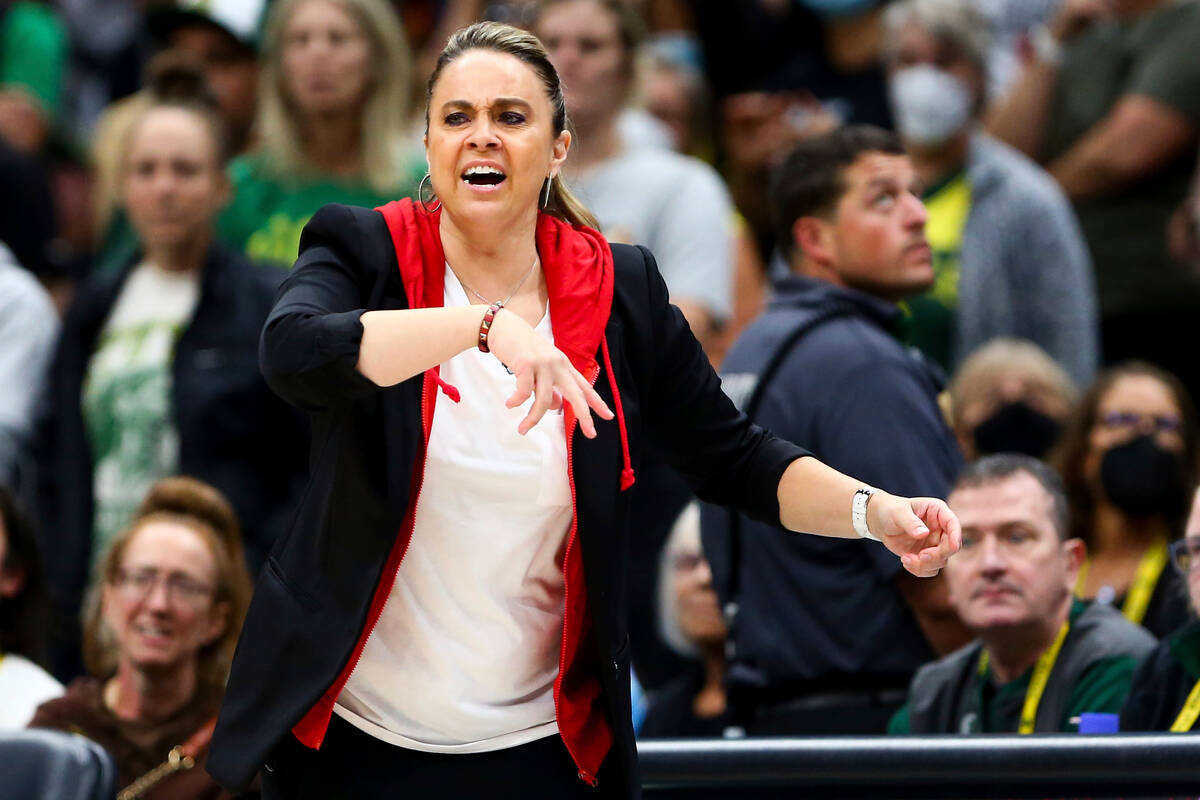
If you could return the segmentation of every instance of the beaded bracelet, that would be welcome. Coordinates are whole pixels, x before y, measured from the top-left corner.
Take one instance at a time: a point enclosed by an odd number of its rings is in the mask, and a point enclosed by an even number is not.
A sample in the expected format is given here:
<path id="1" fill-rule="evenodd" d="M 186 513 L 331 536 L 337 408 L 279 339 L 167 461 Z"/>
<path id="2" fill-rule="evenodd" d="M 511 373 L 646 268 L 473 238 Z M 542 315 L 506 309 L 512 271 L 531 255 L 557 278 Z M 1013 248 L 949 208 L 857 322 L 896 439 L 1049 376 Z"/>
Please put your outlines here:
<path id="1" fill-rule="evenodd" d="M 496 314 L 503 306 L 499 303 L 495 303 L 489 306 L 482 319 L 478 336 L 478 349 L 484 353 L 489 353 L 490 349 L 488 342 L 489 331 Z"/>

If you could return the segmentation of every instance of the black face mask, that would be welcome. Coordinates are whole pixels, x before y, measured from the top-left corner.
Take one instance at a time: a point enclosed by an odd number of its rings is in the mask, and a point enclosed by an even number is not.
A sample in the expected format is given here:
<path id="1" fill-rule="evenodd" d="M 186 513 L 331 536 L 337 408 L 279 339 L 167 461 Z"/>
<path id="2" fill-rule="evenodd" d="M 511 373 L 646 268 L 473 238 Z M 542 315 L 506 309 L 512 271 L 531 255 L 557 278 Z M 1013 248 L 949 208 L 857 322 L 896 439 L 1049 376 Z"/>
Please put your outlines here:
<path id="1" fill-rule="evenodd" d="M 1168 515 L 1179 514 L 1185 501 L 1184 471 L 1183 458 L 1178 454 L 1160 447 L 1152 435 L 1143 435 L 1105 451 L 1101 461 L 1100 470 L 1101 485 L 1106 496 L 1116 507 L 1130 516 L 1141 517 L 1163 514 Z"/>
<path id="2" fill-rule="evenodd" d="M 1005 405 L 978 425 L 972 433 L 978 456 L 997 453 L 1021 453 L 1041 459 L 1056 442 L 1061 430 L 1060 423 L 1036 410 L 1021 400 Z"/>

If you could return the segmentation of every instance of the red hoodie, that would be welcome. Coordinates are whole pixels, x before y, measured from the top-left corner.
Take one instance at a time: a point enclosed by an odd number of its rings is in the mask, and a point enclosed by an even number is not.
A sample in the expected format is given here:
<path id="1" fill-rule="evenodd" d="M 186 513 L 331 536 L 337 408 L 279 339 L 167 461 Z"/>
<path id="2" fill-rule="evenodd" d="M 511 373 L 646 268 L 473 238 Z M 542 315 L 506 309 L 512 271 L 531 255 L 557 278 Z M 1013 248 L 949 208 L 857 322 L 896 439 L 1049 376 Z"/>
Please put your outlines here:
<path id="1" fill-rule="evenodd" d="M 626 489 L 633 483 L 624 418 L 604 336 L 613 298 L 613 260 L 609 244 L 597 231 L 581 226 L 573 226 L 546 214 L 539 214 L 535 235 L 554 321 L 554 343 L 592 384 L 601 370 L 595 355 L 602 354 L 612 390 L 625 459 L 620 488 Z M 613 734 L 600 701 L 601 683 L 593 665 L 586 663 L 582 650 L 592 627 L 581 554 L 576 544 L 577 525 L 573 514 L 564 561 L 564 621 L 559 673 L 554 686 L 556 718 L 563 741 L 578 767 L 580 778 L 594 785 L 596 773 L 613 743 Z M 379 208 L 390 230 L 410 309 L 443 306 L 445 259 L 439 234 L 440 210 L 430 213 L 406 198 Z M 381 614 L 410 539 L 424 471 L 425 447 L 419 449 L 410 495 L 411 501 L 372 598 L 367 619 L 349 660 L 331 686 L 293 729 L 294 735 L 307 746 L 317 749 L 323 740 L 336 701 L 361 656 L 365 644 Z M 440 380 L 436 366 L 425 373 L 421 409 L 425 445 L 430 435 L 438 386 L 453 401 L 458 402 L 458 390 Z M 576 419 L 569 406 L 564 410 L 568 469 L 573 505 L 576 497 L 572 456 L 572 436 Z"/>

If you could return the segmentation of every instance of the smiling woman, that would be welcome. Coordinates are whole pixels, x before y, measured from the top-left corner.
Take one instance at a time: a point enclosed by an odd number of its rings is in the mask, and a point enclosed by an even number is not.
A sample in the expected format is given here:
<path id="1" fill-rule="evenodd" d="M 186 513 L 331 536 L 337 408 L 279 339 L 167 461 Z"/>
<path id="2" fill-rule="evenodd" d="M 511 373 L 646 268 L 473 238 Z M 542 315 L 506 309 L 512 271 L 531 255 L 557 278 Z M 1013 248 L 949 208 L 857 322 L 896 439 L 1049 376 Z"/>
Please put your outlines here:
<path id="1" fill-rule="evenodd" d="M 203 771 L 192 767 L 205 761 L 214 718 L 250 592 L 237 518 L 227 500 L 210 486 L 185 477 L 159 481 L 144 499 L 135 522 L 115 541 L 101 565 L 100 596 L 90 609 L 85 640 L 91 676 L 74 680 L 64 697 L 44 703 L 30 725 L 80 732 L 104 746 L 116 763 L 122 798 L 140 797 L 153 788 L 157 796 L 190 800 L 226 797 Z"/>
<path id="2" fill-rule="evenodd" d="M 915 574 L 933 574 L 957 546 L 957 522 L 940 501 L 859 494 L 857 528 L 850 511 L 860 484 L 753 426 L 732 406 L 644 248 L 608 244 L 561 182 L 560 170 L 572 147 L 561 84 L 540 42 L 525 30 L 482 22 L 452 36 L 428 83 L 425 145 L 433 197 L 368 209 L 327 206 L 305 227 L 304 248 L 262 333 L 262 369 L 275 390 L 310 414 L 318 459 L 291 532 L 260 577 L 218 724 L 210 770 L 231 788 L 241 786 L 265 763 L 264 787 L 276 797 L 626 797 L 638 794 L 630 702 L 624 564 L 629 542 L 629 489 L 643 451 L 652 447 L 687 476 L 703 500 L 732 505 L 791 529 L 848 537 L 875 531 Z"/>

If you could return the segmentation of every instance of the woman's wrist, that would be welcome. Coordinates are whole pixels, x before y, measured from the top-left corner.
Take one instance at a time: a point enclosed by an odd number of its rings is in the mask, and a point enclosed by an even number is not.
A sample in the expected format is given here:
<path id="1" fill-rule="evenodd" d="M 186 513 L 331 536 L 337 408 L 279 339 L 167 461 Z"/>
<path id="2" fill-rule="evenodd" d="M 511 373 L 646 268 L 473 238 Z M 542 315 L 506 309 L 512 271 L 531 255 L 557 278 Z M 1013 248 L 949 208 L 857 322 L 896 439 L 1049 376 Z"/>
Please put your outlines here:
<path id="1" fill-rule="evenodd" d="M 487 307 L 484 313 L 480 323 L 478 334 L 477 346 L 480 351 L 486 353 L 490 353 L 490 333 L 496 317 L 498 313 L 502 310 L 503 306 L 497 302 Z"/>
<path id="2" fill-rule="evenodd" d="M 889 506 L 893 505 L 897 500 L 896 496 L 879 489 L 875 489 L 866 508 L 866 514 L 867 526 L 875 540 L 882 541 L 887 531 L 888 525 L 887 521 L 890 515 Z"/>

